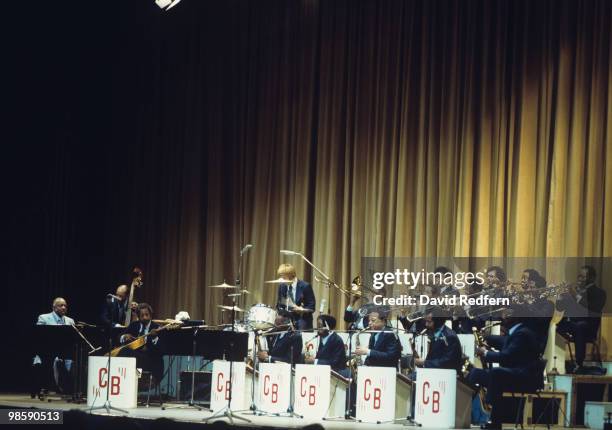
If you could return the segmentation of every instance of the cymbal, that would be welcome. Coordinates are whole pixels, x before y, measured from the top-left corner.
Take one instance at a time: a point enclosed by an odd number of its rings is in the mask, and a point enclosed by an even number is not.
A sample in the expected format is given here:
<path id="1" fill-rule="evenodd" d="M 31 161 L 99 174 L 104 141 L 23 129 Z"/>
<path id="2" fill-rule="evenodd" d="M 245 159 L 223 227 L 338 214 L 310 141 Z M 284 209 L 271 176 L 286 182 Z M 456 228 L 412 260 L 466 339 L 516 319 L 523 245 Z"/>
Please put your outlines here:
<path id="1" fill-rule="evenodd" d="M 235 306 L 234 307 L 230 306 L 221 305 L 217 305 L 218 308 L 226 310 L 233 310 L 237 312 L 245 312 L 245 310 L 239 307 Z"/>
<path id="2" fill-rule="evenodd" d="M 217 285 L 213 285 L 208 287 L 211 288 L 231 289 L 234 289 L 238 287 L 234 286 L 228 284 L 224 282 L 224 283 Z"/>
<path id="3" fill-rule="evenodd" d="M 243 289 L 238 292 L 229 294 L 227 294 L 227 297 L 236 297 L 240 296 L 244 294 L 249 294 L 251 293 L 247 290 L 245 290 Z"/>
<path id="4" fill-rule="evenodd" d="M 270 284 L 290 284 L 292 281 L 281 278 L 278 278 L 278 279 L 267 281 L 266 281 L 263 283 Z"/>

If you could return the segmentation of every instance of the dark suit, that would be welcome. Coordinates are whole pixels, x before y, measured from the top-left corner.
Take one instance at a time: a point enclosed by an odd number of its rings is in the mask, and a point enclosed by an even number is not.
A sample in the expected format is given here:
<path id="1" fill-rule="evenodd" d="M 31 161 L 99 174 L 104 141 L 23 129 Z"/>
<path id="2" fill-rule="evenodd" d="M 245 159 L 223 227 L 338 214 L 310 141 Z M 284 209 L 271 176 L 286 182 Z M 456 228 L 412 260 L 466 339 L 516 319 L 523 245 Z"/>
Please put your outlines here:
<path id="1" fill-rule="evenodd" d="M 301 334 L 297 333 L 290 333 L 292 332 L 281 335 L 270 336 L 269 343 L 269 356 L 271 362 L 284 362 L 297 364 L 301 362 L 302 342 Z M 293 354 L 293 361 L 292 358 L 292 352 Z"/>
<path id="2" fill-rule="evenodd" d="M 132 350 L 126 347 L 120 352 L 120 356 L 129 357 L 135 357 L 137 360 L 136 366 L 152 373 L 158 383 L 161 381 L 163 374 L 163 362 L 160 345 L 157 336 L 147 336 L 145 345 L 141 348 L 137 350 Z M 144 335 L 144 326 L 138 321 L 133 321 L 126 329 L 125 334 L 130 334 L 135 338 Z M 149 328 L 149 332 L 160 327 L 157 323 L 151 322 Z M 121 343 L 128 343 L 127 341 Z"/>
<path id="3" fill-rule="evenodd" d="M 387 327 L 385 327 L 385 331 L 378 333 L 371 333 L 368 349 L 371 351 L 365 360 L 365 366 L 397 367 L 398 361 L 401 355 L 401 345 L 399 339 L 397 339 L 394 333 Z"/>
<path id="4" fill-rule="evenodd" d="M 312 310 L 313 312 L 307 312 L 303 314 L 292 314 L 293 320 L 299 330 L 307 330 L 313 328 L 313 313 L 316 305 L 316 301 L 313 290 L 311 285 L 302 280 L 298 280 L 296 287 L 294 304 Z M 278 287 L 277 298 L 277 309 L 286 309 L 286 305 L 289 294 L 289 289 L 292 285 L 282 284 Z"/>
<path id="5" fill-rule="evenodd" d="M 105 327 L 109 326 L 113 327 L 117 324 L 123 325 L 125 321 L 126 312 L 127 308 L 127 300 L 121 301 L 118 300 L 113 297 L 109 296 L 103 308 L 101 316 L 101 320 Z"/>
<path id="6" fill-rule="evenodd" d="M 529 326 L 534 332 L 538 340 L 539 347 L 539 351 L 542 355 L 546 348 L 548 338 L 548 334 L 551 320 L 554 313 L 554 304 L 550 301 L 546 299 L 538 299 L 529 306 L 530 318 L 526 318 L 525 324 Z"/>
<path id="7" fill-rule="evenodd" d="M 423 367 L 427 368 L 454 369 L 460 371 L 463 363 L 462 356 L 462 348 L 458 337 L 454 331 L 445 326 L 443 326 L 440 337 L 434 338 L 430 345 L 428 353 L 424 363 Z"/>
<path id="8" fill-rule="evenodd" d="M 570 334 L 575 344 L 576 362 L 579 366 L 582 366 L 586 352 L 586 343 L 595 340 L 601 323 L 601 313 L 606 303 L 607 295 L 605 291 L 594 284 L 590 285 L 577 302 L 571 295 L 567 294 L 562 295 L 558 303 L 558 309 L 565 311 L 566 317 L 558 324 L 557 329 L 560 333 L 565 333 Z"/>
<path id="9" fill-rule="evenodd" d="M 487 387 L 487 401 L 493 408 L 491 419 L 496 425 L 501 423 L 500 411 L 503 392 L 508 391 L 514 392 L 521 391 L 532 392 L 543 387 L 543 378 L 544 362 L 540 360 L 538 339 L 534 331 L 525 324 L 521 324 L 509 335 L 505 337 L 503 345 L 500 351 L 488 351 L 484 359 L 488 363 L 500 363 L 499 367 L 487 369 L 473 369 L 468 376 L 468 382 Z"/>
<path id="10" fill-rule="evenodd" d="M 322 339 L 319 339 L 319 347 L 316 354 L 317 364 L 330 365 L 333 371 L 343 374 L 346 367 L 346 363 L 347 361 L 344 342 L 338 334 L 332 332 L 327 337 L 325 344 L 322 343 Z"/>
<path id="11" fill-rule="evenodd" d="M 368 326 L 369 322 L 368 314 L 373 311 L 377 307 L 372 303 L 368 303 L 355 310 L 351 310 L 345 309 L 343 320 L 349 324 L 349 329 L 354 330 L 360 329 L 364 328 Z M 364 316 L 362 318 L 359 314 L 361 309 Z M 361 321 L 362 325 L 358 326 Z"/>

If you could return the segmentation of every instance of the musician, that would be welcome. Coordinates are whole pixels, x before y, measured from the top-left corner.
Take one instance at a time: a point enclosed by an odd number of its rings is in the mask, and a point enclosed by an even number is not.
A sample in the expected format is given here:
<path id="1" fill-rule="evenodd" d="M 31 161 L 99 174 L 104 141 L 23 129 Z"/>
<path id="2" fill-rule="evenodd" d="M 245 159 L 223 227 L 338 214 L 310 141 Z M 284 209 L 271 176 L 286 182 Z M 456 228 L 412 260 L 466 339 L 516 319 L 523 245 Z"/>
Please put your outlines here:
<path id="1" fill-rule="evenodd" d="M 596 271 L 592 266 L 584 265 L 579 272 L 576 287 L 561 296 L 557 304 L 558 309 L 565 312 L 566 317 L 559 323 L 557 329 L 559 333 L 571 335 L 575 345 L 575 355 L 577 368 L 573 372 L 581 374 L 586 352 L 586 343 L 596 339 L 601 322 L 601 314 L 607 298 L 606 291 L 596 285 Z"/>
<path id="2" fill-rule="evenodd" d="M 319 343 L 318 349 L 315 357 L 305 356 L 304 361 L 307 364 L 315 364 L 330 365 L 332 369 L 345 377 L 349 378 L 349 373 L 346 364 L 346 355 L 344 342 L 338 334 L 332 331 L 336 328 L 336 319 L 330 315 L 320 315 L 317 320 Z"/>
<path id="3" fill-rule="evenodd" d="M 257 354 L 260 361 L 269 362 L 283 362 L 296 364 L 301 362 L 302 342 L 301 333 L 293 331 L 291 314 L 284 310 L 279 310 L 275 322 L 275 328 L 280 331 L 278 335 L 266 336 L 268 344 L 270 347 L 269 351 L 261 350 Z"/>
<path id="4" fill-rule="evenodd" d="M 425 324 L 431 339 L 431 343 L 426 358 L 418 358 L 414 360 L 416 366 L 427 368 L 454 369 L 460 371 L 463 363 L 462 356 L 462 348 L 458 337 L 454 331 L 445 325 L 446 320 L 449 319 L 449 315 L 440 308 L 435 308 L 428 312 L 425 318 Z"/>
<path id="5" fill-rule="evenodd" d="M 398 361 L 401 355 L 401 345 L 399 340 L 396 335 L 388 325 L 389 308 L 384 306 L 379 306 L 368 315 L 369 323 L 369 329 L 377 332 L 371 334 L 368 347 L 360 346 L 356 348 L 355 353 L 366 357 L 364 364 L 368 366 L 395 367 L 398 365 Z"/>
<path id="6" fill-rule="evenodd" d="M 163 374 L 163 361 L 159 342 L 159 338 L 156 332 L 160 327 L 158 324 L 152 321 L 153 311 L 152 307 L 146 303 L 140 303 L 137 308 L 138 321 L 132 321 L 120 339 L 121 344 L 126 345 L 138 338 L 147 335 L 145 345 L 138 349 L 133 350 L 128 347 L 121 350 L 120 356 L 134 357 L 137 359 L 136 366 L 145 370 L 151 372 L 157 383 L 161 381 Z"/>
<path id="7" fill-rule="evenodd" d="M 277 299 L 277 309 L 283 309 L 291 312 L 291 316 L 298 330 L 305 330 L 312 329 L 313 325 L 313 313 L 315 309 L 316 303 L 314 292 L 310 284 L 297 278 L 295 267 L 290 264 L 284 263 L 279 266 L 277 273 L 278 277 L 287 280 L 287 284 L 280 284 L 278 288 Z"/>
<path id="8" fill-rule="evenodd" d="M 127 285 L 119 285 L 116 290 L 115 294 L 108 294 L 106 298 L 106 302 L 103 308 L 101 319 L 105 327 L 123 327 L 126 319 L 126 313 L 128 309 L 128 295 L 129 293 Z M 131 310 L 136 311 L 138 304 L 134 302 L 132 302 L 129 307 Z"/>
<path id="9" fill-rule="evenodd" d="M 527 269 L 523 271 L 521 283 L 524 290 L 534 295 L 534 298 L 527 296 L 530 318 L 527 318 L 525 322 L 536 334 L 540 348 L 540 353 L 544 353 L 547 343 L 550 323 L 554 312 L 554 304 L 544 297 L 538 297 L 538 290 L 543 290 L 546 286 L 546 281 L 542 275 L 535 269 Z"/>
<path id="10" fill-rule="evenodd" d="M 524 321 L 524 316 L 528 314 L 528 309 L 523 306 L 514 306 L 511 313 L 505 313 L 503 323 L 508 330 L 508 335 L 505 339 L 500 351 L 494 351 L 483 348 L 478 348 L 475 353 L 486 363 L 499 363 L 499 367 L 481 369 L 473 368 L 468 375 L 468 382 L 487 388 L 487 402 L 492 406 L 491 421 L 486 427 L 492 429 L 501 429 L 502 420 L 501 411 L 501 404 L 503 392 L 510 391 L 514 392 L 521 391 L 534 391 L 543 387 L 543 373 L 544 365 L 540 358 L 538 341 L 535 333 Z"/>
<path id="11" fill-rule="evenodd" d="M 52 372 L 56 384 L 60 392 L 68 393 L 71 389 L 70 376 L 70 372 L 72 365 L 72 360 L 64 357 L 41 356 L 37 355 L 33 361 L 31 395 L 34 399 L 40 388 L 46 385 L 47 376 Z M 73 319 L 67 316 L 68 305 L 65 299 L 61 297 L 56 297 L 52 303 L 52 312 L 39 315 L 37 321 L 36 325 L 48 325 L 52 326 L 61 325 L 74 325 L 75 323 Z"/>

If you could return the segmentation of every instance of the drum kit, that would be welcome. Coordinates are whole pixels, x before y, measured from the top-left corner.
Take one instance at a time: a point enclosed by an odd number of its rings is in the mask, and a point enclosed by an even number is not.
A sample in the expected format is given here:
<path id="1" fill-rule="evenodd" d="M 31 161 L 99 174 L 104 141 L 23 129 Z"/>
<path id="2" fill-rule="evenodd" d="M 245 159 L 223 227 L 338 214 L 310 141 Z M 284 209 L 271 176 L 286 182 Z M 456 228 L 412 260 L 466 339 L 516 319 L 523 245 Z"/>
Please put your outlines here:
<path id="1" fill-rule="evenodd" d="M 248 311 L 238 306 L 216 305 L 222 312 L 226 311 L 240 313 L 246 313 L 246 319 L 237 319 L 234 325 L 234 329 L 239 332 L 258 331 L 264 331 L 272 329 L 275 325 L 275 321 L 277 316 L 277 310 L 263 303 L 258 303 L 251 306 Z M 248 290 L 241 290 L 237 287 L 223 282 L 222 284 L 209 286 L 211 288 L 237 291 L 226 294 L 226 296 L 234 299 L 250 293 Z M 265 284 L 271 284 L 275 285 L 291 283 L 287 279 L 280 278 L 275 280 L 265 281 Z M 231 326 L 226 329 L 231 331 Z"/>

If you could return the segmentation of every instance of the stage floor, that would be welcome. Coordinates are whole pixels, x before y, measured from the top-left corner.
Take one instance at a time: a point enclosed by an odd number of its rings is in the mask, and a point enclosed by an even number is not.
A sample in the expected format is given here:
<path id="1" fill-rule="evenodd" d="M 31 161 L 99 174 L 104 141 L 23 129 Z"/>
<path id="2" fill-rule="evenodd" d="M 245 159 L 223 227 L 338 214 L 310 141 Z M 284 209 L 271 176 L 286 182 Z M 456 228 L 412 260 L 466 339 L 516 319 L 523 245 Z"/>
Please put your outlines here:
<path id="1" fill-rule="evenodd" d="M 311 424 L 319 424 L 326 429 L 371 429 L 384 430 L 391 429 L 396 430 L 415 426 L 405 420 L 394 423 L 383 423 L 379 424 L 354 422 L 345 420 L 324 421 L 295 418 L 268 416 L 254 416 L 249 413 L 241 413 L 237 415 L 250 419 L 252 423 L 247 423 L 240 420 L 234 420 L 234 425 L 238 427 L 258 428 L 256 427 L 295 429 L 302 428 Z M 169 419 L 198 426 L 205 426 L 202 420 L 212 415 L 212 411 L 204 410 L 200 411 L 190 408 L 173 409 L 172 406 L 183 406 L 185 405 L 167 404 L 168 409 L 162 410 L 159 406 L 141 407 L 130 409 L 128 414 L 112 413 L 111 416 L 124 416 L 135 419 L 144 420 L 155 420 L 159 418 Z M 89 408 L 84 404 L 76 404 L 58 400 L 54 400 L 50 402 L 44 402 L 37 399 L 32 400 L 29 395 L 21 394 L 0 393 L 0 408 L 38 408 L 68 411 L 73 410 L 78 410 L 89 413 Z M 104 416 L 109 416 L 105 411 L 94 411 L 93 415 Z M 225 417 L 210 422 L 221 421 L 228 421 Z M 514 429 L 514 425 L 508 425 L 503 428 Z M 568 427 L 550 427 L 555 428 L 568 430 Z M 545 426 L 538 426 L 538 428 L 545 428 Z M 473 429 L 479 428 L 472 425 Z"/>

